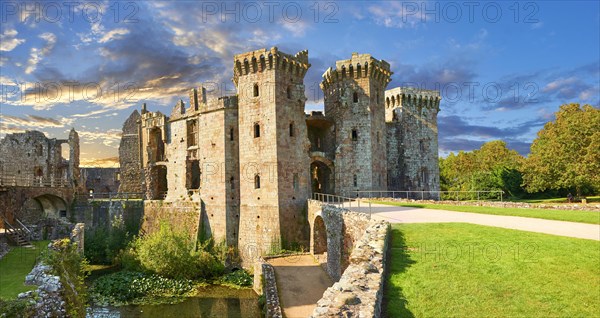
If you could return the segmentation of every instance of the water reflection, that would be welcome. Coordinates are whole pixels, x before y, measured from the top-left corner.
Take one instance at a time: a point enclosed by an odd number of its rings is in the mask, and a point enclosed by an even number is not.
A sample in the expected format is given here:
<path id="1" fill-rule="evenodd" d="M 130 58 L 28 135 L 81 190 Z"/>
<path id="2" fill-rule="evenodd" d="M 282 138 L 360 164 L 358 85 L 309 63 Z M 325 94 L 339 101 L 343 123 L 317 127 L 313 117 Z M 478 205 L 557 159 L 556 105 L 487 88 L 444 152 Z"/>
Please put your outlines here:
<path id="1" fill-rule="evenodd" d="M 187 318 L 188 317 L 216 318 L 227 317 L 243 317 L 256 318 L 261 317 L 261 312 L 257 302 L 257 295 L 251 290 L 234 290 L 217 286 L 202 289 L 198 296 L 188 298 L 181 303 L 172 305 L 132 305 L 113 308 L 92 308 L 87 317 L 102 318 L 115 318 L 119 317 L 128 318 L 144 318 L 167 317 Z"/>

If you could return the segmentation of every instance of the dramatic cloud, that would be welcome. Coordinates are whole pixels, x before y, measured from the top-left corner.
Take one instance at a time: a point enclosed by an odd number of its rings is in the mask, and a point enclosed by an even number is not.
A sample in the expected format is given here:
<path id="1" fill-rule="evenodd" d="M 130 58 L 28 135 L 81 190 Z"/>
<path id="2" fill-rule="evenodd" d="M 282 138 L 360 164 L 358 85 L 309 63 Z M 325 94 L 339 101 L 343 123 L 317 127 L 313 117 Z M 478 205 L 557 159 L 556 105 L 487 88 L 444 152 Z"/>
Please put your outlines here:
<path id="1" fill-rule="evenodd" d="M 122 39 L 124 35 L 126 35 L 130 33 L 131 32 L 127 29 L 123 28 L 118 28 L 110 31 L 103 35 L 101 39 L 97 42 L 102 43 L 104 43 L 109 42 L 116 39 Z"/>
<path id="2" fill-rule="evenodd" d="M 25 42 L 25 39 L 21 39 L 17 38 L 16 37 L 18 33 L 16 30 L 12 29 L 7 29 L 3 32 L 5 33 L 0 34 L 0 51 L 4 51 L 8 52 L 13 50 L 14 49 L 19 45 Z"/>
<path id="3" fill-rule="evenodd" d="M 80 161 L 80 167 L 103 167 L 112 168 L 119 167 L 119 158 L 117 157 L 110 157 L 108 158 L 82 158 Z"/>

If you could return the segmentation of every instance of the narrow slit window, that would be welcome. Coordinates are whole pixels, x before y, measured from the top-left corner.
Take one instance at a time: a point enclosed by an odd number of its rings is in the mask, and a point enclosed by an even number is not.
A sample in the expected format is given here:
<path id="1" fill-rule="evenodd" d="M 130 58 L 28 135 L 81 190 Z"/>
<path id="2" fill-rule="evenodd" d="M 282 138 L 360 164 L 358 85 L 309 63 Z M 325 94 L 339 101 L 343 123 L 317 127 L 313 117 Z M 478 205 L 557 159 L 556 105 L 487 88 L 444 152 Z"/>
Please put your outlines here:
<path id="1" fill-rule="evenodd" d="M 230 141 L 233 141 L 234 139 L 234 129 L 232 128 L 230 128 L 229 135 Z"/>
<path id="2" fill-rule="evenodd" d="M 357 177 L 357 176 L 355 173 L 353 176 L 353 186 L 356 187 L 358 186 Z"/>
<path id="3" fill-rule="evenodd" d="M 253 89 L 253 95 L 254 97 L 258 97 L 259 95 L 259 88 L 258 84 L 254 84 Z"/>
<path id="4" fill-rule="evenodd" d="M 353 94 L 353 102 L 356 103 L 359 101 L 358 94 L 359 93 L 355 92 Z"/>
<path id="5" fill-rule="evenodd" d="M 294 191 L 297 191 L 299 187 L 299 178 L 297 173 L 296 172 L 293 176 L 293 187 Z"/>
<path id="6" fill-rule="evenodd" d="M 256 138 L 260 137 L 260 125 L 257 123 L 255 123 L 254 126 L 254 138 Z"/>
<path id="7" fill-rule="evenodd" d="M 294 137 L 295 135 L 294 129 L 295 131 L 294 123 L 290 123 L 289 126 L 289 133 L 290 137 Z"/>
<path id="8" fill-rule="evenodd" d="M 254 183 L 255 189 L 259 189 L 260 187 L 260 177 L 259 175 L 255 175 L 254 179 Z"/>
<path id="9" fill-rule="evenodd" d="M 292 99 L 292 91 L 291 86 L 288 86 L 287 89 L 287 97 L 288 99 Z"/>
<path id="10" fill-rule="evenodd" d="M 233 176 L 231 176 L 229 182 L 230 180 L 230 189 L 233 190 L 235 189 L 235 180 Z"/>
<path id="11" fill-rule="evenodd" d="M 358 139 L 358 133 L 356 129 L 353 129 L 351 133 L 352 141 L 357 141 Z"/>

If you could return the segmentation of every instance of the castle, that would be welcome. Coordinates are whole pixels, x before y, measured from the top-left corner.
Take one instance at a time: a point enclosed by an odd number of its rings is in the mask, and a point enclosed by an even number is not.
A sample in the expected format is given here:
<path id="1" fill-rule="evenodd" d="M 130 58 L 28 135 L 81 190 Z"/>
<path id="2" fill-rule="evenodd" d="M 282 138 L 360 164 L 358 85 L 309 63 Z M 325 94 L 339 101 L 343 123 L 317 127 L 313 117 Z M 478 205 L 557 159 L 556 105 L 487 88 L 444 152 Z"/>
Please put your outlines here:
<path id="1" fill-rule="evenodd" d="M 307 200 L 316 192 L 356 197 L 356 190 L 439 190 L 437 123 L 440 99 L 439 91 L 404 88 L 386 89 L 392 74 L 389 63 L 366 54 L 353 53 L 350 59 L 337 61 L 334 67 L 325 71 L 321 85 L 324 95 L 324 112 L 305 113 L 304 77 L 310 66 L 307 50 L 293 55 L 283 53 L 275 47 L 234 55 L 233 80 L 238 94 L 207 101 L 205 88 L 190 89 L 189 106 L 179 101 L 169 115 L 147 111 L 145 103 L 140 112 L 134 111 L 124 125 L 120 149 L 121 192 L 145 192 L 150 204 L 154 199 L 163 203 L 192 202 L 189 209 L 198 209 L 198 231 L 244 250 L 252 246 L 261 254 L 273 246 L 284 247 L 308 242 Z"/>

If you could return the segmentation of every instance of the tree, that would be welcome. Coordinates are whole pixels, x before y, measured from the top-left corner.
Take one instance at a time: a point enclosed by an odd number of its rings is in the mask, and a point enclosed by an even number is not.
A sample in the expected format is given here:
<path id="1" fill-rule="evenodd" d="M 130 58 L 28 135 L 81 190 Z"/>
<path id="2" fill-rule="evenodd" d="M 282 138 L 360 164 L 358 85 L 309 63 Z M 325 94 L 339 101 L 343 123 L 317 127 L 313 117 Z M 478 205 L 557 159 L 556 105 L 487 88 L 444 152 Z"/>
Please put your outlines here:
<path id="1" fill-rule="evenodd" d="M 519 196 L 523 192 L 520 186 L 521 182 L 521 174 L 519 170 L 523 163 L 524 159 L 517 151 L 508 149 L 504 141 L 497 140 L 485 143 L 478 149 L 471 152 L 465 152 L 461 151 L 456 155 L 452 153 L 446 158 L 440 158 L 440 179 L 442 189 L 452 191 L 456 190 L 461 191 L 477 190 L 482 191 L 502 190 L 512 196 Z"/>
<path id="2" fill-rule="evenodd" d="M 588 105 L 582 107 L 578 104 L 563 104 L 555 115 L 555 121 L 549 122 L 538 132 L 538 136 L 533 142 L 529 156 L 524 166 L 524 184 L 528 192 L 543 191 L 547 189 L 556 189 L 575 190 L 578 195 L 600 190 L 600 110 Z"/>

